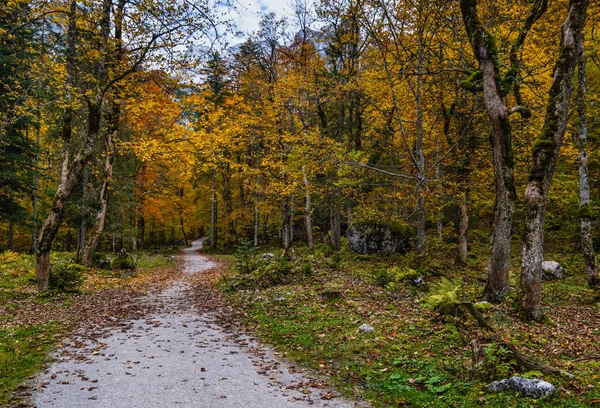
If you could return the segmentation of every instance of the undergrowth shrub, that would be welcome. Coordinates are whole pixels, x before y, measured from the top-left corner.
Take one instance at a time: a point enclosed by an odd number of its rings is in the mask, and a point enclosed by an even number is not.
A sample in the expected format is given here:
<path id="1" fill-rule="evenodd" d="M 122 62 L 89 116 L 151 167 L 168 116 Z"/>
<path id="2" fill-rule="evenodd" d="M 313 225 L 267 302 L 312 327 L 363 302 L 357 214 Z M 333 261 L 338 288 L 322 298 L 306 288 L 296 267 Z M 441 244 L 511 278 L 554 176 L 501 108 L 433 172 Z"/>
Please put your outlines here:
<path id="1" fill-rule="evenodd" d="M 69 260 L 56 260 L 52 266 L 52 267 L 49 279 L 49 287 L 52 289 L 64 292 L 77 292 L 85 278 L 83 273 L 86 268 Z"/>
<path id="2" fill-rule="evenodd" d="M 136 259 L 129 253 L 123 249 L 119 253 L 117 257 L 111 262 L 111 269 L 127 270 L 134 271 L 136 266 Z"/>
<path id="3" fill-rule="evenodd" d="M 494 343 L 484 348 L 485 359 L 474 367 L 474 371 L 477 373 L 477 377 L 483 380 L 488 381 L 510 377 L 515 371 L 516 363 L 514 360 L 510 351 L 501 345 Z"/>
<path id="4" fill-rule="evenodd" d="M 234 255 L 234 270 L 239 273 L 244 274 L 249 274 L 254 271 L 257 267 L 257 254 L 258 248 L 254 246 L 250 240 L 245 239 L 236 247 L 236 251 Z"/>
<path id="5" fill-rule="evenodd" d="M 375 282 L 378 286 L 382 287 L 386 287 L 390 289 L 395 288 L 397 284 L 405 282 L 413 282 L 424 274 L 414 269 L 403 267 L 395 266 L 388 269 L 379 270 L 375 276 Z"/>
<path id="6" fill-rule="evenodd" d="M 432 289 L 429 295 L 425 300 L 425 305 L 432 310 L 439 312 L 446 315 L 445 311 L 450 310 L 455 310 L 456 306 L 459 302 L 458 296 L 458 292 L 461 287 L 462 281 L 459 277 L 452 280 L 443 277 Z"/>

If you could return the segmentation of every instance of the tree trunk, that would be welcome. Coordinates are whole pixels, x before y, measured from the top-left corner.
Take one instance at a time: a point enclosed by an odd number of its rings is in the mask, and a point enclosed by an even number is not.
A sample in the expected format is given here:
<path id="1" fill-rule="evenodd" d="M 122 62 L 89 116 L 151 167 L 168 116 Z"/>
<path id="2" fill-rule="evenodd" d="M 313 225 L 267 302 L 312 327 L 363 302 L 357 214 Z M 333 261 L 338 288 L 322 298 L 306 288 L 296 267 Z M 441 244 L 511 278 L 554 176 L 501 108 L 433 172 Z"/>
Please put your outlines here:
<path id="1" fill-rule="evenodd" d="M 282 227 L 281 228 L 281 239 L 284 249 L 288 249 L 291 245 L 291 237 L 290 233 L 291 225 L 291 219 L 289 202 L 290 202 L 288 197 L 283 197 L 280 202 L 280 211 Z"/>
<path id="2" fill-rule="evenodd" d="M 253 231 L 253 246 L 256 247 L 258 246 L 259 230 L 259 219 L 260 215 L 259 214 L 257 202 L 255 200 L 254 206 L 254 210 Z"/>
<path id="3" fill-rule="evenodd" d="M 216 229 L 217 217 L 217 208 L 216 185 L 216 174 L 213 170 L 212 177 L 212 183 L 211 187 L 212 191 L 211 202 L 211 214 L 210 237 L 210 249 L 216 249 L 217 245 L 217 233 Z"/>
<path id="4" fill-rule="evenodd" d="M 479 63 L 479 73 L 483 83 L 482 87 L 486 109 L 492 125 L 490 140 L 492 146 L 496 195 L 495 199 L 493 227 L 490 244 L 486 286 L 484 292 L 484 298 L 489 301 L 497 303 L 502 301 L 509 292 L 509 274 L 511 243 L 511 235 L 516 196 L 513 171 L 514 165 L 511 128 L 509 121 L 509 112 L 504 103 L 504 93 L 500 86 L 498 60 L 496 50 L 489 39 L 491 34 L 486 32 L 478 18 L 476 8 L 477 0 L 461 0 L 461 11 L 465 28 L 469 37 L 474 54 Z M 473 90 L 474 84 L 468 80 L 466 81 Z"/>
<path id="5" fill-rule="evenodd" d="M 104 179 L 99 194 L 99 198 L 100 208 L 96 215 L 96 222 L 86 242 L 83 252 L 82 263 L 86 265 L 91 266 L 93 262 L 93 257 L 97 249 L 98 243 L 104 230 L 108 206 L 109 192 L 109 182 L 112 177 L 113 171 L 113 163 L 112 165 L 113 152 L 112 139 L 110 135 L 107 135 L 106 142 L 107 142 L 104 169 Z"/>
<path id="6" fill-rule="evenodd" d="M 186 247 L 188 246 L 188 240 L 187 235 L 185 231 L 184 223 L 183 218 L 181 215 L 180 218 L 179 216 L 181 228 L 185 243 Z"/>
<path id="7" fill-rule="evenodd" d="M 336 250 L 340 250 L 341 232 L 341 213 L 340 192 L 340 188 L 335 186 L 334 192 L 334 196 L 333 201 L 331 205 L 331 244 Z"/>
<path id="8" fill-rule="evenodd" d="M 457 260 L 457 264 L 461 265 L 465 265 L 467 261 L 468 255 L 468 242 L 467 237 L 469 220 L 468 219 L 468 193 L 464 192 L 458 206 L 459 210 L 458 221 L 458 241 Z"/>
<path id="9" fill-rule="evenodd" d="M 591 233 L 591 212 L 588 173 L 587 134 L 586 99 L 586 55 L 582 39 L 581 46 L 579 63 L 578 68 L 578 94 L 577 103 L 578 117 L 579 181 L 579 194 L 580 200 L 579 209 L 582 250 L 586 267 L 588 285 L 593 288 L 599 284 L 597 259 L 594 251 Z"/>
<path id="10" fill-rule="evenodd" d="M 573 75 L 579 59 L 580 43 L 589 0 L 571 0 L 569 7 L 569 12 L 561 28 L 562 33 L 560 54 L 554 69 L 554 79 L 550 91 L 543 128 L 533 148 L 533 165 L 529 174 L 529 179 L 525 193 L 525 203 L 526 215 L 521 272 L 521 305 L 527 317 L 538 321 L 542 320 L 541 298 L 544 227 L 547 197 L 566 128 L 573 85 Z"/>
<path id="11" fill-rule="evenodd" d="M 88 182 L 89 172 L 84 168 L 82 178 L 82 204 L 79 211 L 81 219 L 79 229 L 78 244 L 76 254 L 76 260 L 79 262 L 81 259 L 84 250 L 88 228 L 88 217 L 86 200 L 86 196 L 88 188 Z"/>
<path id="12" fill-rule="evenodd" d="M 416 156 L 417 176 L 417 255 L 422 258 L 426 252 L 425 241 L 425 201 L 424 192 L 426 180 L 425 175 L 425 159 L 423 149 L 423 113 L 422 90 L 422 82 L 424 65 L 423 52 L 423 29 L 421 28 L 418 33 L 418 48 L 417 52 L 418 56 L 417 73 L 416 101 L 417 109 L 417 117 L 416 124 L 417 132 L 416 149 L 415 156 Z M 421 12 L 421 6 L 419 2 L 419 15 Z"/>
<path id="13" fill-rule="evenodd" d="M 9 221 L 8 238 L 8 249 L 11 251 L 15 250 L 14 249 L 14 222 L 12 219 Z"/>
<path id="14" fill-rule="evenodd" d="M 307 243 L 310 250 L 313 250 L 314 247 L 312 219 L 312 208 L 309 182 L 306 173 L 305 167 L 303 165 L 302 168 L 303 180 L 305 188 L 305 222 L 307 238 Z"/>

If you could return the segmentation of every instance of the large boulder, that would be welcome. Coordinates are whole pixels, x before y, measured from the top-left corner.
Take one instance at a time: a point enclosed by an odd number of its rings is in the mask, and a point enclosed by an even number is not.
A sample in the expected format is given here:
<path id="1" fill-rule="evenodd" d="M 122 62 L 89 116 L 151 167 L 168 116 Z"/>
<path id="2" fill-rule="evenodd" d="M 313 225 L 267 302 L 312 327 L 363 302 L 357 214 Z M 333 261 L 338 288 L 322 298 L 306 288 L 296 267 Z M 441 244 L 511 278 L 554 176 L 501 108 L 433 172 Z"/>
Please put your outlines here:
<path id="1" fill-rule="evenodd" d="M 565 273 L 564 269 L 558 262 L 554 261 L 546 261 L 542 263 L 542 277 L 544 281 L 559 279 L 565 278 Z"/>
<path id="2" fill-rule="evenodd" d="M 500 392 L 504 390 L 511 390 L 525 396 L 541 399 L 545 398 L 551 395 L 555 392 L 555 387 L 551 384 L 545 381 L 537 379 L 527 379 L 516 376 L 510 378 L 498 381 L 494 381 L 486 387 L 487 391 L 492 392 Z"/>
<path id="3" fill-rule="evenodd" d="M 396 253 L 406 253 L 410 248 L 410 234 L 409 229 L 400 226 L 359 224 L 352 225 L 347 233 L 347 239 L 349 247 L 356 252 L 362 254 L 387 253 L 387 254 Z"/>

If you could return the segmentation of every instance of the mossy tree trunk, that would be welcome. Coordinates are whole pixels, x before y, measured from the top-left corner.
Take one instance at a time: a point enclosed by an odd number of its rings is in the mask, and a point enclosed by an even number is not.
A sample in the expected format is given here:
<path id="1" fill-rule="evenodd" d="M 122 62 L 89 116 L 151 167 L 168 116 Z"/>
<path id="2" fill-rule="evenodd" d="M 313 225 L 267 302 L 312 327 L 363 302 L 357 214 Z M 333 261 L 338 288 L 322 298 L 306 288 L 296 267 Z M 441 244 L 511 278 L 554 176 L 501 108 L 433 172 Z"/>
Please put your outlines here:
<path id="1" fill-rule="evenodd" d="M 533 161 L 524 198 L 526 214 L 521 272 L 521 305 L 527 317 L 538 321 L 542 319 L 541 300 L 542 270 L 544 235 L 544 225 L 548 193 L 566 128 L 573 85 L 574 72 L 579 60 L 580 44 L 589 0 L 571 0 L 567 17 L 561 26 L 561 45 L 559 57 L 554 68 L 553 81 L 550 91 L 543 127 L 533 149 Z"/>
<path id="2" fill-rule="evenodd" d="M 493 35 L 486 30 L 477 16 L 477 0 L 460 0 L 463 22 L 475 56 L 479 64 L 479 71 L 474 73 L 469 79 L 460 83 L 464 88 L 472 92 L 483 91 L 485 106 L 491 122 L 492 131 L 490 137 L 494 170 L 496 195 L 495 200 L 493 222 L 488 261 L 486 286 L 484 292 L 484 299 L 497 303 L 502 301 L 509 292 L 509 273 L 512 229 L 516 198 L 516 192 L 514 182 L 514 163 L 511 128 L 509 118 L 511 113 L 518 113 L 525 118 L 530 117 L 530 111 L 521 104 L 517 78 L 520 70 L 520 63 L 517 57 L 525 41 L 526 35 L 532 26 L 546 10 L 548 0 L 536 0 L 517 38 L 510 47 L 511 67 L 505 75 L 501 75 L 499 66 L 500 60 Z M 509 110 L 506 105 L 506 96 L 513 89 L 519 106 Z"/>
<path id="3" fill-rule="evenodd" d="M 591 223 L 590 198 L 588 172 L 587 133 L 586 90 L 587 85 L 586 64 L 586 56 L 582 39 L 581 44 L 580 56 L 578 68 L 578 98 L 577 96 L 578 124 L 579 194 L 580 199 L 579 210 L 582 250 L 586 267 L 588 284 L 591 288 L 597 286 L 599 282 L 598 275 L 598 266 L 596 256 L 594 251 L 591 233 Z"/>

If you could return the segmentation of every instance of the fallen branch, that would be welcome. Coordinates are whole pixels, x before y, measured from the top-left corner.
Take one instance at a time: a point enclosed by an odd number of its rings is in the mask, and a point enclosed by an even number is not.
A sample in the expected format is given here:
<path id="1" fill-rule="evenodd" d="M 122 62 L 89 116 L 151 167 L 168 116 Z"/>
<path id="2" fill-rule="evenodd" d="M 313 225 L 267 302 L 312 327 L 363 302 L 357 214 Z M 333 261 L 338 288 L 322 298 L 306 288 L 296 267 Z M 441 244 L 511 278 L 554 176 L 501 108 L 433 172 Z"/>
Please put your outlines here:
<path id="1" fill-rule="evenodd" d="M 572 364 L 573 362 L 577 362 L 593 360 L 600 360 L 600 355 L 588 355 L 590 356 L 586 356 L 572 360 L 571 359 Z"/>
<path id="2" fill-rule="evenodd" d="M 575 379 L 576 376 L 555 367 L 549 366 L 525 356 L 512 344 L 498 338 L 494 337 L 492 338 L 487 338 L 483 339 L 485 344 L 489 344 L 494 343 L 506 349 L 510 352 L 511 356 L 510 356 L 516 363 L 520 372 L 533 371 L 538 371 L 547 374 L 556 374 L 561 375 L 570 379 Z"/>

